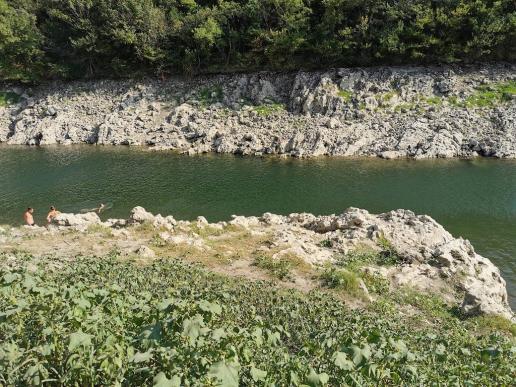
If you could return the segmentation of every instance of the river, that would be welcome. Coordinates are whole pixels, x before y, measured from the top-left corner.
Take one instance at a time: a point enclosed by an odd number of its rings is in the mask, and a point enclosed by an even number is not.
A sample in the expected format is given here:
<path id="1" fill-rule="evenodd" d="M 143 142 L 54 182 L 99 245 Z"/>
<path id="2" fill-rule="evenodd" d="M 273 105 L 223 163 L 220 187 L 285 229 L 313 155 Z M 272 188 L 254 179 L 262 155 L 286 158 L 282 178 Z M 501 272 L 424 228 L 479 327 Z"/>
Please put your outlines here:
<path id="1" fill-rule="evenodd" d="M 42 223 L 50 204 L 63 211 L 75 212 L 106 202 L 110 208 L 103 217 L 127 217 L 130 209 L 138 204 L 155 213 L 170 214 L 179 219 L 193 219 L 200 214 L 212 221 L 229 219 L 232 214 L 257 215 L 267 211 L 282 214 L 305 211 L 320 214 L 338 213 L 351 205 L 377 213 L 399 208 L 409 209 L 421 214 L 429 214 L 455 235 L 469 239 L 479 253 L 489 258 L 500 268 L 507 283 L 512 307 L 516 310 L 516 161 L 484 159 L 466 160 L 394 160 L 327 158 L 308 159 L 248 158 L 213 155 L 189 157 L 167 152 L 157 153 L 135 148 L 88 146 L 30 148 L 0 145 L 0 223 L 20 224 L 23 210 L 29 205 L 36 209 L 36 222 Z"/>

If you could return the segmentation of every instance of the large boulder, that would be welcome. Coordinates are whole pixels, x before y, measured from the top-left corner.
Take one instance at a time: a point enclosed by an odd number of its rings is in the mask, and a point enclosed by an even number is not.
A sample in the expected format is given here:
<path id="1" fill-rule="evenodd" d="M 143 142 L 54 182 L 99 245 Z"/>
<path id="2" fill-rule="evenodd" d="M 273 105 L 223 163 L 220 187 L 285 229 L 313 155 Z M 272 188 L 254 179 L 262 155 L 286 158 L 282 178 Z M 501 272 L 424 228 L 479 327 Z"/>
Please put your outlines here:
<path id="1" fill-rule="evenodd" d="M 395 285 L 407 285 L 441 294 L 446 285 L 452 291 L 455 286 L 462 290 L 465 295 L 461 307 L 462 312 L 467 315 L 480 314 L 497 314 L 513 320 L 514 315 L 508 303 L 506 285 L 497 267 L 489 260 L 477 254 L 469 241 L 461 238 L 455 238 L 433 219 L 426 215 L 417 215 L 408 210 L 397 210 L 377 215 L 371 214 L 364 209 L 350 208 L 340 215 L 320 216 L 312 218 L 306 215 L 302 217 L 290 216 L 289 221 L 320 234 L 330 234 L 345 248 L 353 245 L 364 244 L 374 247 L 381 243 L 388 243 L 402 260 L 404 264 L 389 271 Z"/>
<path id="2" fill-rule="evenodd" d="M 129 223 L 135 223 L 154 222 L 155 220 L 155 216 L 151 213 L 147 211 L 142 207 L 140 206 L 139 206 L 132 208 L 129 219 Z"/>
<path id="3" fill-rule="evenodd" d="M 98 215 L 94 212 L 89 212 L 82 214 L 62 213 L 58 215 L 52 219 L 52 224 L 57 226 L 64 227 L 70 227 L 83 230 L 87 228 L 91 225 L 100 224 L 101 220 Z"/>

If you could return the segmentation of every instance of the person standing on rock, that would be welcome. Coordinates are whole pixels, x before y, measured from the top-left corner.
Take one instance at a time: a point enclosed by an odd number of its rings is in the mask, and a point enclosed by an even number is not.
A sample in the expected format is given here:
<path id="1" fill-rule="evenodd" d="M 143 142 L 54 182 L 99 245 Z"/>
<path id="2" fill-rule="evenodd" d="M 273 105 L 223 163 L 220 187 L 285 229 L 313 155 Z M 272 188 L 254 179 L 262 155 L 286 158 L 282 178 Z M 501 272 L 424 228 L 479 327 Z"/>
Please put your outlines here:
<path id="1" fill-rule="evenodd" d="M 26 225 L 31 226 L 35 226 L 35 224 L 33 216 L 34 210 L 32 207 L 28 207 L 26 211 L 24 212 L 23 217 L 26 224 Z"/>
<path id="2" fill-rule="evenodd" d="M 50 211 L 48 214 L 46 220 L 47 218 L 47 223 L 50 224 L 55 217 L 61 213 L 53 206 L 50 207 Z"/>

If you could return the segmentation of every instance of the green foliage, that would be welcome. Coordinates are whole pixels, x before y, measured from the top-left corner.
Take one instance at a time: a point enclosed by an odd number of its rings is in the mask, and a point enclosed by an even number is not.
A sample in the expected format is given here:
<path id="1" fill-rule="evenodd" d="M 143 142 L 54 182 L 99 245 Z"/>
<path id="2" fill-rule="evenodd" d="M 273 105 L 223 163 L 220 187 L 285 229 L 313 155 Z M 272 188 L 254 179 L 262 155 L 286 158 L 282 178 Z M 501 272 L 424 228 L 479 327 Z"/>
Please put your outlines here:
<path id="1" fill-rule="evenodd" d="M 358 275 L 351 271 L 344 269 L 340 269 L 333 267 L 325 270 L 321 275 L 321 280 L 324 286 L 331 288 L 342 290 L 346 293 L 353 295 L 357 295 L 361 292 L 360 287 L 360 279 Z"/>
<path id="2" fill-rule="evenodd" d="M 331 248 L 333 247 L 333 243 L 331 239 L 327 238 L 328 239 L 324 239 L 318 243 L 318 246 L 327 248 Z"/>
<path id="3" fill-rule="evenodd" d="M 259 116 L 263 116 L 265 117 L 278 113 L 283 112 L 286 110 L 284 104 L 276 103 L 268 103 L 266 104 L 258 105 L 253 107 L 253 108 L 257 113 Z"/>
<path id="4" fill-rule="evenodd" d="M 401 262 L 402 260 L 397 254 L 388 240 L 381 236 L 378 240 L 379 247 L 381 247 L 381 251 L 374 250 L 366 246 L 357 248 L 354 250 L 350 251 L 346 254 L 336 257 L 336 265 L 345 268 L 349 270 L 356 271 L 364 266 L 391 266 Z"/>
<path id="5" fill-rule="evenodd" d="M 147 266 L 113 258 L 76 258 L 69 260 L 35 259 L 22 255 L 15 258 L 0 257 L 3 266 L 0 278 L 0 383 L 4 385 L 144 385 L 167 386 L 194 385 L 308 385 L 312 386 L 333 385 L 511 385 L 514 380 L 515 353 L 512 339 L 497 332 L 478 336 L 469 331 L 472 322 L 460 320 L 449 313 L 430 325 L 423 319 L 413 326 L 409 324 L 411 316 L 397 311 L 386 302 L 374 304 L 376 311 L 348 309 L 344 303 L 325 293 L 313 292 L 307 294 L 278 288 L 268 282 L 249 282 L 208 273 L 198 268 L 172 260 L 155 261 Z"/>
<path id="6" fill-rule="evenodd" d="M 198 95 L 199 100 L 202 106 L 207 106 L 219 102 L 223 99 L 223 88 L 219 85 L 214 86 L 201 89 Z"/>
<path id="7" fill-rule="evenodd" d="M 398 93 L 395 91 L 390 91 L 392 92 L 388 92 L 381 95 L 379 99 L 383 102 L 388 102 L 392 100 L 392 98 Z"/>
<path id="8" fill-rule="evenodd" d="M 475 328 L 478 329 L 490 332 L 494 331 L 497 332 L 506 332 L 516 338 L 516 323 L 510 321 L 502 317 L 494 315 L 487 315 L 483 316 L 478 316 L 470 320 L 469 322 L 477 327 Z"/>
<path id="9" fill-rule="evenodd" d="M 516 95 L 516 81 L 510 81 L 506 83 L 499 83 L 488 85 L 484 85 L 477 88 L 476 92 L 472 95 L 467 97 L 464 102 L 464 106 L 469 107 L 493 107 L 507 101 L 511 101 Z"/>
<path id="10" fill-rule="evenodd" d="M 516 54 L 513 43 L 516 39 L 516 11 L 512 0 L 486 1 L 457 0 L 451 1 L 417 0 L 410 1 L 328 0 L 221 0 L 217 1 L 173 0 L 37 0 L 0 0 L 0 77 L 11 79 L 70 78 L 100 76 L 135 76 L 144 74 L 165 75 L 180 72 L 190 74 L 207 71 L 317 68 L 336 66 L 444 62 L 449 63 L 485 60 L 515 60 Z"/>
<path id="11" fill-rule="evenodd" d="M 271 256 L 261 253 L 257 253 L 254 259 L 254 265 L 260 268 L 268 271 L 272 276 L 277 278 L 281 280 L 288 278 L 291 273 L 291 269 L 295 266 L 295 262 L 289 257 L 285 255 L 278 258 L 272 258 Z"/>
<path id="12" fill-rule="evenodd" d="M 424 102 L 431 105 L 438 106 L 442 105 L 443 99 L 437 96 L 432 96 L 434 97 L 428 97 L 424 99 Z"/>
<path id="13" fill-rule="evenodd" d="M 360 276 L 369 292 L 376 294 L 388 294 L 390 287 L 390 281 L 386 278 L 379 274 L 372 273 L 365 271 L 367 272 L 360 272 Z"/>
<path id="14" fill-rule="evenodd" d="M 397 291 L 391 294 L 392 299 L 398 303 L 404 305 L 410 305 L 418 309 L 423 312 L 425 316 L 435 318 L 449 318 L 451 313 L 450 309 L 444 300 L 437 295 L 427 294 L 423 294 L 411 288 L 407 287 Z"/>
<path id="15" fill-rule="evenodd" d="M 150 245 L 156 247 L 161 248 L 159 247 L 164 247 L 167 245 L 167 241 L 160 236 L 159 234 L 155 234 L 151 239 L 150 241 Z"/>
<path id="16" fill-rule="evenodd" d="M 336 258 L 335 263 L 336 267 L 332 267 L 324 271 L 321 278 L 326 286 L 333 288 L 338 288 L 352 295 L 360 295 L 359 286 L 359 281 L 362 280 L 369 292 L 379 294 L 385 294 L 389 291 L 390 285 L 389 280 L 380 275 L 361 269 L 367 266 L 390 266 L 398 264 L 402 261 L 393 248 L 391 243 L 383 236 L 379 236 L 377 243 L 381 249 L 380 251 L 374 250 L 368 247 L 360 247 Z"/>
<path id="17" fill-rule="evenodd" d="M 18 94 L 11 92 L 6 92 L 0 91 L 0 107 L 9 105 L 14 104 L 19 102 L 21 98 Z"/>
<path id="18" fill-rule="evenodd" d="M 19 79 L 23 80 L 32 79 L 40 75 L 43 37 L 36 26 L 37 19 L 33 9 L 30 5 L 26 9 L 22 7 L 15 7 L 5 0 L 0 0 L 0 79 Z"/>
<path id="19" fill-rule="evenodd" d="M 340 97 L 347 103 L 351 101 L 353 94 L 351 91 L 345 90 L 339 90 L 338 92 L 338 96 Z"/>

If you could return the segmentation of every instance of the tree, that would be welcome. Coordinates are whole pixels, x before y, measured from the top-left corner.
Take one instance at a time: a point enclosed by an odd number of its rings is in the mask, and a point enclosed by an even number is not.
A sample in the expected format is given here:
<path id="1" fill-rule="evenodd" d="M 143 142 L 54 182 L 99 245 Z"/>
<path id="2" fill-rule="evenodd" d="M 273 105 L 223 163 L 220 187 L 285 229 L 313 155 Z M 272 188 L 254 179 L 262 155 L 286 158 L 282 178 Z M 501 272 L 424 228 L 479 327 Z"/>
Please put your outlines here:
<path id="1" fill-rule="evenodd" d="M 42 56 L 41 46 L 43 37 L 36 26 L 36 17 L 23 9 L 18 9 L 11 6 L 4 0 L 0 0 L 0 77 L 4 79 L 21 79 L 25 80 L 39 77 L 42 66 L 41 60 Z"/>

